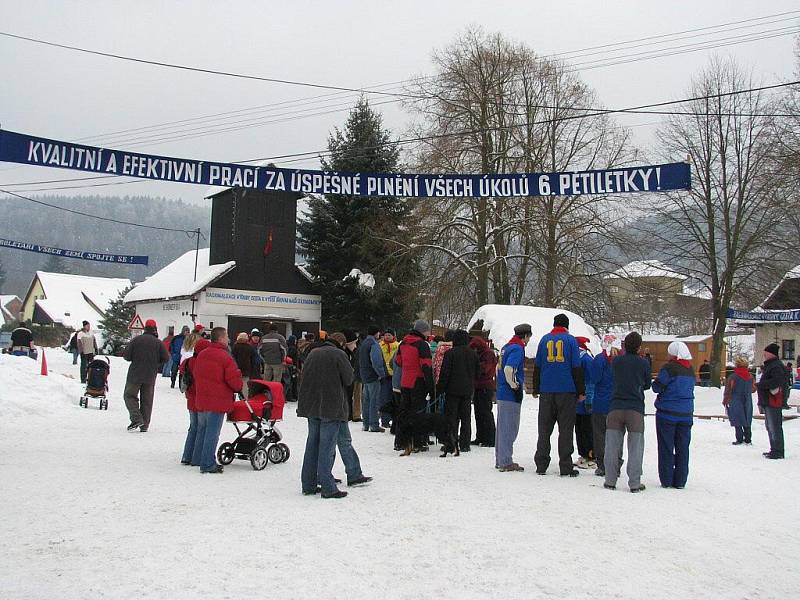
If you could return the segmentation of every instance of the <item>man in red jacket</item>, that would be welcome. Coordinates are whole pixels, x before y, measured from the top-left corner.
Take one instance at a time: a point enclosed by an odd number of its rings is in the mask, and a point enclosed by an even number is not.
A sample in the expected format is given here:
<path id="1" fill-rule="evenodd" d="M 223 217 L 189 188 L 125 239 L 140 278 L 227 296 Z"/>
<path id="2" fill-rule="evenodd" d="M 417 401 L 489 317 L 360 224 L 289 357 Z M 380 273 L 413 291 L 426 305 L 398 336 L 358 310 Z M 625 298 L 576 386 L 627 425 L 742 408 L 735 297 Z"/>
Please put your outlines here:
<path id="1" fill-rule="evenodd" d="M 195 357 L 192 372 L 195 390 L 195 402 L 198 413 L 198 427 L 195 443 L 200 445 L 200 473 L 223 473 L 223 467 L 216 463 L 215 455 L 221 427 L 225 416 L 233 407 L 234 395 L 242 390 L 243 383 L 241 373 L 228 350 L 229 341 L 226 329 L 222 327 L 215 327 L 211 332 L 211 345 Z"/>

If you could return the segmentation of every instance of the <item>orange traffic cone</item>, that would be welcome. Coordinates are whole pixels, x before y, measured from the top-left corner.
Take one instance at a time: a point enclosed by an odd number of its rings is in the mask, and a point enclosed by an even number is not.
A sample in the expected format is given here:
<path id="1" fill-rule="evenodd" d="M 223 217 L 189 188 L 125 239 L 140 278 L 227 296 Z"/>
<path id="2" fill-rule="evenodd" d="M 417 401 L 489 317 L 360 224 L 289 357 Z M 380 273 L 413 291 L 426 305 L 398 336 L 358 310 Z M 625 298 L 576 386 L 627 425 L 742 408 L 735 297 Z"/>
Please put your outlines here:
<path id="1" fill-rule="evenodd" d="M 46 358 L 44 348 L 42 348 L 42 354 L 41 375 L 43 376 L 47 376 L 48 374 L 48 370 Z"/>

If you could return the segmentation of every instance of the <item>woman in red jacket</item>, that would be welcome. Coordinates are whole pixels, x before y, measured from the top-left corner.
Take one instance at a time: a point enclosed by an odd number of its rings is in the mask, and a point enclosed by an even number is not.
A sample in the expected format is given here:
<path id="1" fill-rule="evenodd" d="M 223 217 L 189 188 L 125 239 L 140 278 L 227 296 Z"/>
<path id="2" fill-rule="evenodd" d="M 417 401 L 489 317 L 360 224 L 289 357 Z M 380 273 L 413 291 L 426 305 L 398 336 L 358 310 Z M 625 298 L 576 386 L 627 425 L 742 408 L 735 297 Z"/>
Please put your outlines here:
<path id="1" fill-rule="evenodd" d="M 205 339 L 199 339 L 194 348 L 194 356 L 180 364 L 179 370 L 183 382 L 191 381 L 185 392 L 190 419 L 190 424 L 185 443 L 181 463 L 184 465 L 199 466 L 200 462 L 200 445 L 196 444 L 196 440 L 198 428 L 198 414 L 196 404 L 195 384 L 193 378 L 194 363 L 198 354 L 210 346 L 210 342 Z M 190 373 L 187 377 L 187 371 Z"/>
<path id="2" fill-rule="evenodd" d="M 229 340 L 226 329 L 222 327 L 216 327 L 211 331 L 211 345 L 194 359 L 192 375 L 195 389 L 195 402 L 198 413 L 198 429 L 195 443 L 200 445 L 200 460 L 199 464 L 201 473 L 222 473 L 224 468 L 216 463 L 215 454 L 221 428 L 225 416 L 233 407 L 234 395 L 241 391 L 243 384 L 242 375 L 228 349 Z"/>

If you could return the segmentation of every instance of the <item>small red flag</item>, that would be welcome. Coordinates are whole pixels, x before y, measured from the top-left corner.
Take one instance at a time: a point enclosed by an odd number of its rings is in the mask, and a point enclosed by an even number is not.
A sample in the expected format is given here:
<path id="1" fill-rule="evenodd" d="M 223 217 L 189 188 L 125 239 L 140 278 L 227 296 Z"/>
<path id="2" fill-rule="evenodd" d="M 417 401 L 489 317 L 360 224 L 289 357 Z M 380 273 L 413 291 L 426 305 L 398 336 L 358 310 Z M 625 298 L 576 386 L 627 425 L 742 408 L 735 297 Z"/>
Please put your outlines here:
<path id="1" fill-rule="evenodd" d="M 265 245 L 263 250 L 263 254 L 266 258 L 272 251 L 273 237 L 273 230 L 274 229 L 270 228 Z"/>

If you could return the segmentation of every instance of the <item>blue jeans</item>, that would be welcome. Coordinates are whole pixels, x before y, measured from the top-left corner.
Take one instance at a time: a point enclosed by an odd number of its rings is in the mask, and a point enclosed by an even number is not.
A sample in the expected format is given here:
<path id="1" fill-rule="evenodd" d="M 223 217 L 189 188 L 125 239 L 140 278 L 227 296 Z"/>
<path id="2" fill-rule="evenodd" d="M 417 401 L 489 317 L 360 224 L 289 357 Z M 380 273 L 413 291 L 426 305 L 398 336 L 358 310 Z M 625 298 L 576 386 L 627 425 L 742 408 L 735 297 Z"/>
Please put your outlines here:
<path id="1" fill-rule="evenodd" d="M 301 473 L 301 486 L 304 493 L 312 494 L 316 491 L 317 485 L 321 486 L 322 493 L 326 495 L 332 494 L 338 491 L 332 472 L 336 451 L 336 447 L 340 432 L 342 421 L 312 417 L 308 417 L 308 434 Z"/>
<path id="2" fill-rule="evenodd" d="M 381 401 L 381 382 L 378 380 L 368 383 L 363 383 L 362 402 L 362 425 L 364 430 L 377 430 L 379 427 L 379 408 Z"/>
<path id="3" fill-rule="evenodd" d="M 689 470 L 689 450 L 691 438 L 692 422 L 679 422 L 656 416 L 656 427 L 658 446 L 658 462 L 659 478 L 662 486 L 683 488 L 686 484 Z"/>
<path id="4" fill-rule="evenodd" d="M 198 426 L 195 443 L 200 449 L 199 461 L 200 471 L 204 472 L 213 470 L 216 466 L 216 450 L 219 437 L 225 414 L 206 411 L 198 413 Z"/>
<path id="5" fill-rule="evenodd" d="M 352 445 L 352 439 L 349 428 L 349 423 L 343 420 L 340 425 L 336 443 L 341 457 L 344 464 L 348 483 L 363 476 L 358 455 Z"/>
<path id="6" fill-rule="evenodd" d="M 519 431 L 521 404 L 514 401 L 497 400 L 497 420 L 495 446 L 496 462 L 496 467 L 504 467 L 513 463 L 513 445 L 517 437 Z"/>
<path id="7" fill-rule="evenodd" d="M 162 372 L 162 377 L 169 377 L 171 376 L 172 366 L 173 362 L 171 356 L 168 361 L 163 365 Z"/>
<path id="8" fill-rule="evenodd" d="M 765 417 L 765 423 L 768 434 L 770 446 L 770 451 L 783 457 L 784 453 L 784 441 L 783 424 L 782 409 L 769 407 L 764 407 Z"/>
<path id="9" fill-rule="evenodd" d="M 199 444 L 196 444 L 196 440 L 198 429 L 198 417 L 199 413 L 194 411 L 189 411 L 190 423 L 185 442 L 182 458 L 182 462 L 189 462 L 194 466 L 199 466 L 200 452 L 195 453 L 195 447 L 199 448 Z M 196 459 L 198 460 L 193 460 L 194 454 L 197 454 Z"/>

